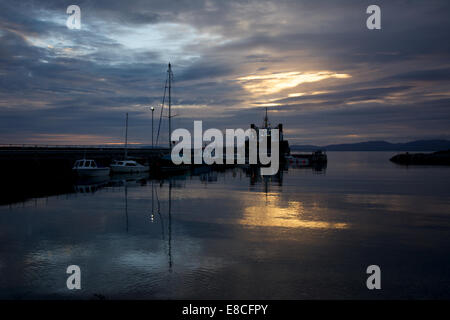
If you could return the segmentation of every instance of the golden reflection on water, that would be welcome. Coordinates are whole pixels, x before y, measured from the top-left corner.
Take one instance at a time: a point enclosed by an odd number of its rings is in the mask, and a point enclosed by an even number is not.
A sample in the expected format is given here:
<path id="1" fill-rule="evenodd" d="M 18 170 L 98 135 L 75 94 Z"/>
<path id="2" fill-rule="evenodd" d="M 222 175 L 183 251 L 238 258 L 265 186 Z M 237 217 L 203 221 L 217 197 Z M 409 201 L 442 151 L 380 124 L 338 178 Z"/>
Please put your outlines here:
<path id="1" fill-rule="evenodd" d="M 279 194 L 275 193 L 269 193 L 267 194 L 261 193 L 257 202 L 245 207 L 244 210 L 243 218 L 239 220 L 239 223 L 243 225 L 270 227 L 301 228 L 320 229 L 347 229 L 349 224 L 334 222 L 308 219 L 305 217 L 307 212 L 302 202 L 293 200 L 283 203 L 280 200 Z M 321 209 L 318 207 L 314 206 L 311 210 L 317 211 L 318 214 Z M 312 212 L 308 212 L 309 215 L 317 216 Z"/>

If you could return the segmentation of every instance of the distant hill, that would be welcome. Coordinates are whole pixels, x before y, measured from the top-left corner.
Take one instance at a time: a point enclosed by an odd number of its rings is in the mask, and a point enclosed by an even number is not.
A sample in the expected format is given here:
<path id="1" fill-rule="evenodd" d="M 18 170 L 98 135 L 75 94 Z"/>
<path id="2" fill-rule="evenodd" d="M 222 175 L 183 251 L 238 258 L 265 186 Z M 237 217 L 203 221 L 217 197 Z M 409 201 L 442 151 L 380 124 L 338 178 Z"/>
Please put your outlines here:
<path id="1" fill-rule="evenodd" d="M 348 144 L 334 144 L 325 146 L 303 145 L 291 145 L 291 151 L 312 151 L 320 149 L 330 151 L 431 151 L 450 150 L 450 140 L 418 140 L 405 143 L 391 143 L 384 141 L 371 141 Z"/>

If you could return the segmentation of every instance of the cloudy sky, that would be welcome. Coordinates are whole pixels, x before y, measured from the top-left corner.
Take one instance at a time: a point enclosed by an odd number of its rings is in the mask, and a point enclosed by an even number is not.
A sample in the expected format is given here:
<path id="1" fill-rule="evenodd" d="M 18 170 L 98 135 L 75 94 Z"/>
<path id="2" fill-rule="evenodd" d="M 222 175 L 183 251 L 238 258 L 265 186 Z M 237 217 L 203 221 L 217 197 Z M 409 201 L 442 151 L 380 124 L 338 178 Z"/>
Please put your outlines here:
<path id="1" fill-rule="evenodd" d="M 125 113 L 129 113 L 129 137 L 132 142 L 149 144 L 151 140 L 151 113 L 148 106 L 156 106 L 155 125 L 158 120 L 168 61 L 172 63 L 175 80 L 173 104 L 176 117 L 172 126 L 192 129 L 193 120 L 203 120 L 203 128 L 248 128 L 249 123 L 262 123 L 264 107 L 268 107 L 272 124 L 283 123 L 286 135 L 292 144 L 325 144 L 379 140 L 399 142 L 417 139 L 450 138 L 450 1 L 299 1 L 214 1 L 210 0 L 120 1 L 101 0 L 83 1 L 0 1 L 0 143 L 91 144 L 118 143 L 123 142 Z M 381 8 L 381 30 L 367 30 L 366 25 L 366 7 L 377 3 Z M 71 3 L 81 7 L 81 30 L 68 30 L 66 9 Z M 167 125 L 164 120 L 162 131 L 167 136 Z"/>

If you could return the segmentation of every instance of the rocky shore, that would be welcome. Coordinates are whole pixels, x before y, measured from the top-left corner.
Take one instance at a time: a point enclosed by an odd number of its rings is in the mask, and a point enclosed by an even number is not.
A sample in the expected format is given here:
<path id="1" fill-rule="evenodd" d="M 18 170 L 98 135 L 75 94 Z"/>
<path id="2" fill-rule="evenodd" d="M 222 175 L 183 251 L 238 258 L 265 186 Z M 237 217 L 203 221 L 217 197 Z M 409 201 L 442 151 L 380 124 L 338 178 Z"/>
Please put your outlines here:
<path id="1" fill-rule="evenodd" d="M 432 153 L 405 153 L 396 155 L 389 160 L 395 163 L 405 165 L 450 165 L 450 150 L 443 151 L 439 151 Z"/>

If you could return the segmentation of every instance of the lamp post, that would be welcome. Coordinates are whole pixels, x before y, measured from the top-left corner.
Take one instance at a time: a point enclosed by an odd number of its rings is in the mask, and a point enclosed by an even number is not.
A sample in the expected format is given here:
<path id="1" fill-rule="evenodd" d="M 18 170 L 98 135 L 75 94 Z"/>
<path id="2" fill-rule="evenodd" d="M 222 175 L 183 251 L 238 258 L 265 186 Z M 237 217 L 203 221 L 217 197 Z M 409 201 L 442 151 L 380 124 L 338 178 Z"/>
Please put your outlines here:
<path id="1" fill-rule="evenodd" d="M 154 122 L 154 111 L 155 109 L 152 105 L 151 109 L 152 113 L 152 150 L 154 147 L 154 130 L 153 126 Z"/>

